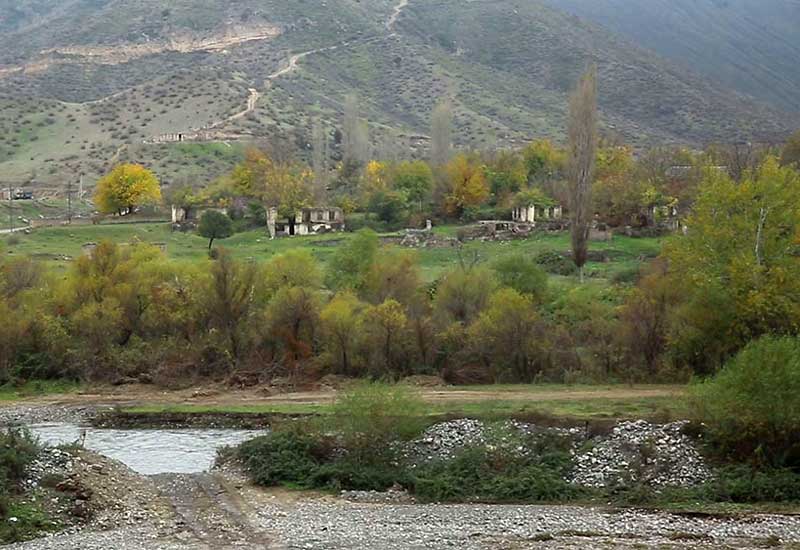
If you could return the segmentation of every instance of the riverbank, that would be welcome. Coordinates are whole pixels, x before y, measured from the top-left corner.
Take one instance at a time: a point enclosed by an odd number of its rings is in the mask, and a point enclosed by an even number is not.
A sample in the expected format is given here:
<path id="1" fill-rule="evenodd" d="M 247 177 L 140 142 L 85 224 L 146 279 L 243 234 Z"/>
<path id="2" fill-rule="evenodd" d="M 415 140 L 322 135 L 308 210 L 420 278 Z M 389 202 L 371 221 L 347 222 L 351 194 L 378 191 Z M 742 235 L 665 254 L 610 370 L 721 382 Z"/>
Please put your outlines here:
<path id="1" fill-rule="evenodd" d="M 40 479 L 49 473 L 70 481 L 62 507 L 71 511 L 87 509 L 87 517 L 44 539 L 8 546 L 15 550 L 151 550 L 164 550 L 296 548 L 328 550 L 363 548 L 382 550 L 462 548 L 466 549 L 603 548 L 729 548 L 800 547 L 800 510 L 792 506 L 683 503 L 682 511 L 613 507 L 597 501 L 577 505 L 459 504 L 417 503 L 414 499 L 389 493 L 317 492 L 258 487 L 248 481 L 235 461 L 203 473 L 143 475 L 116 461 L 82 449 L 72 448 L 54 453 L 65 467 L 58 469 L 46 459 L 35 467 Z M 605 464 L 599 471 L 624 470 L 623 454 L 636 446 L 630 443 L 641 438 L 653 443 L 660 456 L 674 455 L 670 470 L 681 477 L 684 465 L 694 460 L 678 426 L 662 428 L 641 423 L 621 423 L 616 434 L 594 435 L 592 445 L 577 444 L 586 474 L 594 473 L 594 463 Z M 461 444 L 482 438 L 480 423 L 464 420 L 434 425 L 416 443 L 418 456 L 451 455 Z M 17 406 L 15 419 L 58 419 L 84 421 L 109 408 L 109 403 L 78 407 L 71 405 Z M 64 461 L 64 452 L 75 458 Z M 656 463 L 652 472 L 662 471 Z"/>

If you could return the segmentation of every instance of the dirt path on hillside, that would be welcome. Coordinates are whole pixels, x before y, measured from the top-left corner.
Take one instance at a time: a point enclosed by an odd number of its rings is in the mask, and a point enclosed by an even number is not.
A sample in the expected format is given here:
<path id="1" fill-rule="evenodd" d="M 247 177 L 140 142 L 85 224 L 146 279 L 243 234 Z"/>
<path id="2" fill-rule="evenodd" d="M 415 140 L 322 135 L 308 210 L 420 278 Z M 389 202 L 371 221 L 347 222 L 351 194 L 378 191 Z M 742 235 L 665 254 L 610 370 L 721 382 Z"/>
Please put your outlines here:
<path id="1" fill-rule="evenodd" d="M 395 34 L 395 27 L 398 20 L 404 10 L 409 4 L 409 0 L 400 0 L 398 4 L 394 8 L 392 13 L 386 24 L 386 28 L 394 34 Z"/>

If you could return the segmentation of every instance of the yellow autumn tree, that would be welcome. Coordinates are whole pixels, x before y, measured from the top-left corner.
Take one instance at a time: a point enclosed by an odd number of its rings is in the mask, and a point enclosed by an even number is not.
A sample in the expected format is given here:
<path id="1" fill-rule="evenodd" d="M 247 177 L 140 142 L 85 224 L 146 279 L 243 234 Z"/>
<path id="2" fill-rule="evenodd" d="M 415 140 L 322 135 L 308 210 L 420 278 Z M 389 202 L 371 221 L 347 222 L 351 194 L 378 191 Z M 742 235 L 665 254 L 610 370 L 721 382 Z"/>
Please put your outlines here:
<path id="1" fill-rule="evenodd" d="M 153 173 L 142 166 L 137 164 L 120 164 L 98 182 L 95 193 L 94 199 L 96 207 L 103 213 L 116 213 L 120 215 L 130 214 L 137 206 L 157 204 L 161 201 L 161 193 L 159 181 Z"/>
<path id="2" fill-rule="evenodd" d="M 466 210 L 479 207 L 488 199 L 490 192 L 485 173 L 485 168 L 478 157 L 474 155 L 458 154 L 445 166 L 446 181 L 448 188 L 444 198 L 444 209 L 447 215 L 461 217 Z"/>

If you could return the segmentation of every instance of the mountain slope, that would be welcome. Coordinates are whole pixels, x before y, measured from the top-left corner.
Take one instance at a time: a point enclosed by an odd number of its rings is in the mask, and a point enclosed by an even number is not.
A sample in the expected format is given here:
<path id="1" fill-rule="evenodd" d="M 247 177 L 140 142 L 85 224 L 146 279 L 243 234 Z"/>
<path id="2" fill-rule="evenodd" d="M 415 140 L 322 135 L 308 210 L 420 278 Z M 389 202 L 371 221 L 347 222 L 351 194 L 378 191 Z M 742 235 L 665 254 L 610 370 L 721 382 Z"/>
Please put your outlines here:
<path id="1" fill-rule="evenodd" d="M 738 91 L 769 102 L 785 110 L 800 111 L 800 3 L 796 0 L 545 0 L 552 6 L 597 23 L 698 73 L 707 75 Z"/>
<path id="2" fill-rule="evenodd" d="M 602 118 L 606 132 L 615 132 L 636 145 L 781 138 L 800 123 L 799 118 L 724 89 L 609 32 L 533 0 L 301 0 L 293 3 L 282 0 L 173 0 L 167 6 L 156 0 L 66 0 L 60 4 L 35 0 L 0 0 L 0 29 L 0 171 L 14 181 L 34 180 L 55 190 L 84 173 L 90 182 L 120 160 L 145 161 L 166 181 L 208 182 L 231 167 L 247 142 L 282 138 L 304 154 L 308 151 L 313 120 L 321 120 L 329 132 L 332 150 L 336 155 L 335 129 L 340 126 L 344 95 L 355 92 L 360 98 L 362 115 L 370 120 L 373 145 L 381 156 L 424 155 L 430 114 L 437 101 L 446 97 L 453 102 L 459 143 L 470 148 L 520 144 L 537 136 L 563 140 L 567 93 L 588 61 L 599 65 Z"/>

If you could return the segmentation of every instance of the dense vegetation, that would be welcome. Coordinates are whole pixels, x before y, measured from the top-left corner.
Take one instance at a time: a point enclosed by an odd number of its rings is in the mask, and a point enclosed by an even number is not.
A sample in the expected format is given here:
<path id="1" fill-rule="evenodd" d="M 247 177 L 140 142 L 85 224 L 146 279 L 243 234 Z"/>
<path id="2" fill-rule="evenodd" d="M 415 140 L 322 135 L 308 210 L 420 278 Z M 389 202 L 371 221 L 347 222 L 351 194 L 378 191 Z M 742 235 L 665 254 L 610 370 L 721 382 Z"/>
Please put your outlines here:
<path id="1" fill-rule="evenodd" d="M 800 474 L 788 468 L 751 463 L 746 456 L 736 454 L 720 457 L 709 447 L 709 457 L 715 457 L 715 475 L 708 481 L 692 488 L 665 487 L 655 490 L 633 475 L 603 489 L 590 489 L 566 481 L 574 466 L 571 451 L 573 441 L 567 436 L 556 433 L 533 434 L 516 431 L 504 422 L 491 423 L 483 441 L 469 443 L 450 457 L 420 458 L 407 443 L 420 435 L 427 423 L 418 415 L 424 406 L 407 387 L 361 384 L 345 392 L 336 406 L 336 413 L 327 418 L 288 422 L 276 425 L 269 435 L 254 439 L 223 455 L 227 460 L 232 455 L 241 460 L 252 480 L 259 485 L 330 490 L 385 490 L 402 486 L 422 502 L 492 502 L 497 503 L 598 501 L 640 506 L 699 506 L 720 503 L 800 503 Z M 709 419 L 711 424 L 700 430 L 712 446 L 726 439 L 716 430 L 724 424 L 724 419 Z M 630 467 L 634 470 L 643 467 L 633 462 Z"/>
<path id="2" fill-rule="evenodd" d="M 21 484 L 25 478 L 26 469 L 35 458 L 39 450 L 39 444 L 26 433 L 14 430 L 0 431 L 0 543 L 13 542 L 29 538 L 50 525 L 46 520 L 46 516 L 42 513 L 34 503 L 24 503 L 21 498 L 23 491 Z"/>

